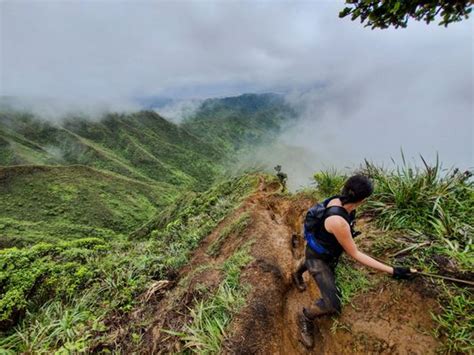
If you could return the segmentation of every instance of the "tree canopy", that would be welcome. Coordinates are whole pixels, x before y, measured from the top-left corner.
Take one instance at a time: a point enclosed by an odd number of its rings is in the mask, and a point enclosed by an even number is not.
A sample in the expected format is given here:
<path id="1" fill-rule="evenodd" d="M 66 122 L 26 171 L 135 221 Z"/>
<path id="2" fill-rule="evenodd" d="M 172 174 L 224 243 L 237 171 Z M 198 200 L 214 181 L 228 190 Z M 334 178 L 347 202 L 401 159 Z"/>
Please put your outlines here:
<path id="1" fill-rule="evenodd" d="M 339 13 L 339 17 L 351 16 L 352 21 L 360 18 L 361 23 L 365 23 L 366 27 L 385 29 L 391 26 L 405 28 L 410 17 L 418 21 L 424 21 L 428 24 L 435 20 L 436 18 L 440 18 L 439 25 L 443 25 L 446 27 L 451 23 L 460 21 L 467 18 L 472 9 L 472 0 L 346 0 L 346 7 Z"/>

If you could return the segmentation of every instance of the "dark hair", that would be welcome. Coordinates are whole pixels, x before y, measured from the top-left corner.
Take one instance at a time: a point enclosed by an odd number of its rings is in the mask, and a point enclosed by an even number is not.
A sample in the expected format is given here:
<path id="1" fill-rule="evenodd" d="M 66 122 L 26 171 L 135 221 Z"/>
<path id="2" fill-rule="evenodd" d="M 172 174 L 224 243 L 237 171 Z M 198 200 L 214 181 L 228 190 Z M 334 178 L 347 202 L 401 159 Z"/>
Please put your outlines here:
<path id="1" fill-rule="evenodd" d="M 368 197 L 372 194 L 373 190 L 373 185 L 370 179 L 363 175 L 354 175 L 347 180 L 343 186 L 341 195 L 340 199 L 343 204 L 358 202 Z"/>

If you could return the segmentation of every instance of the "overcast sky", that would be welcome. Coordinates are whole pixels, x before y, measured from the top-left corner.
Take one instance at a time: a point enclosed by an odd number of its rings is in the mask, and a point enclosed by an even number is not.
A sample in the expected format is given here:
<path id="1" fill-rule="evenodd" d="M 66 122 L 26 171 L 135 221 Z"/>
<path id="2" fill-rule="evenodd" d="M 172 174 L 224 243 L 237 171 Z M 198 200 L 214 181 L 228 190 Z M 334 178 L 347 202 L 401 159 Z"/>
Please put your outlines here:
<path id="1" fill-rule="evenodd" d="M 341 127 L 351 144 L 343 146 L 342 150 L 351 150 L 355 133 L 363 140 L 375 139 L 381 156 L 407 145 L 410 151 L 444 151 L 450 161 L 473 165 L 473 19 L 451 25 L 447 28 L 410 21 L 408 29 L 373 31 L 347 19 L 338 19 L 338 12 L 343 6 L 343 1 L 153 1 L 1 1 L 1 53 L 0 57 L 1 95 L 64 97 L 80 100 L 103 99 L 126 100 L 131 97 L 155 95 L 177 98 L 198 98 L 270 91 L 287 93 L 292 101 L 304 105 L 303 122 L 308 125 L 318 122 L 317 130 L 327 129 L 326 140 L 317 139 L 325 144 L 339 136 Z M 311 130 L 306 130 L 306 136 L 297 139 L 312 140 Z M 356 159 L 366 151 L 359 154 L 348 154 L 346 159 Z M 367 127 L 371 127 L 371 134 L 363 135 Z M 344 125 L 334 125 L 336 120 Z"/>

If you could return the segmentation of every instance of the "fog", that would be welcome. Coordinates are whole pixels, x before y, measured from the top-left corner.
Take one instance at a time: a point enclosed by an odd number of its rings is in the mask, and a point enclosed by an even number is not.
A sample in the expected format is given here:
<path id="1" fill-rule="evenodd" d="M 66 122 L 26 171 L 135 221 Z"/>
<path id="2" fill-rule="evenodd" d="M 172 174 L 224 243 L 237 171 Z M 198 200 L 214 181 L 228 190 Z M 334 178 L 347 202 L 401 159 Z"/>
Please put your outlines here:
<path id="1" fill-rule="evenodd" d="M 297 125 L 288 127 L 273 147 L 261 147 L 253 156 L 259 158 L 251 164 L 284 165 L 294 186 L 307 182 L 311 173 L 321 167 L 355 167 L 365 158 L 386 164 L 398 156 L 401 148 L 411 160 L 422 154 L 432 161 L 437 153 L 446 166 L 473 167 L 473 19 L 451 25 L 447 28 L 410 21 L 407 29 L 371 30 L 357 22 L 337 18 L 344 1 L 205 1 L 148 2 L 84 1 L 0 1 L 1 20 L 0 95 L 29 98 L 41 107 L 45 101 L 37 98 L 52 97 L 68 103 L 61 108 L 34 108 L 45 117 L 56 117 L 64 111 L 81 111 L 135 110 L 137 97 L 154 96 L 168 97 L 176 101 L 157 110 L 175 123 L 192 113 L 200 99 L 236 95 L 248 92 L 276 92 L 285 94 L 288 101 L 298 109 L 299 119 Z"/>

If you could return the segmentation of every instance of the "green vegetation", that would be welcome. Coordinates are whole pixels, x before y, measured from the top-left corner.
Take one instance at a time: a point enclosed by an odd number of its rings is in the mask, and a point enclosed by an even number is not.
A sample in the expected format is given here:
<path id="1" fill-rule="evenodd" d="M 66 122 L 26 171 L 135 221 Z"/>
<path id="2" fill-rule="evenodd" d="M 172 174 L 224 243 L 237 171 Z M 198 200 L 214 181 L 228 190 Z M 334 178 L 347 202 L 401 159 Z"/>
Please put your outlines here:
<path id="1" fill-rule="evenodd" d="M 250 243 L 248 243 L 227 260 L 223 265 L 222 270 L 225 274 L 224 279 L 213 295 L 204 300 L 197 301 L 193 309 L 191 309 L 192 323 L 186 326 L 183 332 L 178 334 L 185 343 L 185 348 L 189 349 L 197 353 L 214 354 L 219 352 L 224 338 L 227 325 L 229 325 L 233 315 L 237 313 L 241 307 L 245 304 L 245 297 L 249 290 L 248 286 L 240 284 L 240 276 L 242 268 L 252 261 L 252 257 L 249 254 Z"/>
<path id="2" fill-rule="evenodd" d="M 111 171 L 144 182 L 159 182 L 201 189 L 208 187 L 219 170 L 218 160 L 224 157 L 214 147 L 178 126 L 167 121 L 154 112 L 143 111 L 135 114 L 107 114 L 99 122 L 78 117 L 71 117 L 67 120 L 55 124 L 40 120 L 33 115 L 24 113 L 0 112 L 0 138 L 3 143 L 0 164 L 6 165 L 33 164 L 55 164 L 68 165 L 77 164 L 89 166 L 96 169 Z"/>
<path id="3" fill-rule="evenodd" d="M 251 217 L 249 212 L 247 212 L 239 215 L 237 219 L 223 229 L 215 240 L 209 246 L 207 251 L 210 255 L 214 256 L 218 255 L 223 244 L 226 239 L 231 235 L 240 236 L 244 230 L 248 227 L 251 222 Z"/>
<path id="4" fill-rule="evenodd" d="M 335 169 L 329 169 L 331 170 L 317 172 L 312 176 L 316 184 L 316 188 L 318 193 L 322 196 L 331 196 L 340 194 L 342 188 L 347 177 L 348 176 L 342 175 Z"/>
<path id="5" fill-rule="evenodd" d="M 191 201 L 190 196 L 185 196 L 175 204 L 169 207 L 135 233 L 131 238 L 148 236 L 164 246 L 172 244 L 174 248 L 167 257 L 167 263 L 174 268 L 182 266 L 187 260 L 189 251 L 197 247 L 200 241 L 206 236 L 232 211 L 239 206 L 240 202 L 256 189 L 258 181 L 257 175 L 249 175 L 225 181 L 215 186 L 206 192 L 194 195 Z"/>
<path id="6" fill-rule="evenodd" d="M 442 273 L 456 272 L 459 277 L 471 271 L 474 261 L 474 183 L 471 178 L 472 174 L 467 171 L 462 173 L 458 170 L 442 171 L 438 162 L 431 167 L 422 157 L 423 169 L 407 165 L 402 154 L 403 165 L 392 171 L 383 169 L 367 162 L 365 168 L 361 171 L 373 179 L 375 186 L 374 194 L 363 206 L 363 214 L 374 218 L 374 222 L 387 233 L 373 244 L 373 251 L 380 255 L 389 250 L 398 251 L 410 246 L 414 246 L 408 255 L 399 260 L 391 261 L 395 264 L 402 263 L 423 270 Z M 439 282 L 443 286 L 438 288 L 441 299 L 447 300 L 441 303 L 442 313 L 433 317 L 439 325 L 436 331 L 437 336 L 446 335 L 446 351 L 459 352 L 473 349 L 472 338 L 474 306 L 472 292 Z M 315 180 L 322 189 L 318 194 L 332 194 L 346 177 L 332 171 L 315 175 Z M 350 283 L 345 280 L 340 281 L 344 299 L 348 300 L 357 289 L 363 290 L 367 286 L 357 270 L 350 281 L 356 280 L 354 290 L 350 288 Z M 341 275 L 345 274 L 350 275 L 351 271 L 343 263 Z M 451 270 L 444 270 L 449 263 Z"/>
<path id="7" fill-rule="evenodd" d="M 188 259 L 190 253 L 207 234 L 249 193 L 257 186 L 257 176 L 245 176 L 225 181 L 206 192 L 195 195 L 177 208 L 171 208 L 166 211 L 166 220 L 159 218 L 158 230 L 153 229 L 146 240 L 127 240 L 122 237 L 106 240 L 95 238 L 81 239 L 53 244 L 39 243 L 28 249 L 9 248 L 0 251 L 0 328 L 3 332 L 0 348 L 16 352 L 45 351 L 78 351 L 91 348 L 96 343 L 106 341 L 105 320 L 112 315 L 122 315 L 130 312 L 137 303 L 137 298 L 153 281 L 172 277 Z M 233 268 L 229 265 L 227 274 L 234 275 Z M 229 285 L 236 281 L 229 276 Z"/>
<path id="8" fill-rule="evenodd" d="M 384 229 L 408 231 L 417 238 L 411 242 L 430 241 L 431 248 L 423 248 L 423 252 L 417 254 L 418 262 L 429 266 L 431 258 L 436 254 L 443 254 L 455 260 L 459 269 L 471 270 L 474 259 L 474 247 L 472 243 L 474 236 L 474 185 L 469 172 L 463 173 L 456 170 L 442 173 L 438 162 L 432 167 L 425 163 L 424 169 L 412 168 L 406 165 L 394 171 L 385 171 L 367 162 L 366 173 L 375 181 L 375 193 L 365 206 L 365 212 L 376 216 L 376 222 L 378 226 Z"/>
<path id="9" fill-rule="evenodd" d="M 356 268 L 354 262 L 346 258 L 342 258 L 338 265 L 336 269 L 336 280 L 337 286 L 340 292 L 340 298 L 342 305 L 350 304 L 352 299 L 355 295 L 369 290 L 373 284 L 368 278 L 366 274 L 363 270 Z"/>
<path id="10" fill-rule="evenodd" d="M 145 182 L 159 182 L 196 190 L 203 191 L 210 187 L 215 178 L 221 173 L 231 154 L 275 136 L 283 123 L 294 116 L 293 110 L 287 105 L 282 97 L 272 94 L 255 95 L 249 94 L 236 97 L 206 100 L 196 113 L 180 125 L 169 122 L 153 111 L 143 111 L 131 114 L 106 114 L 99 121 L 77 116 L 71 116 L 62 121 L 55 123 L 44 121 L 27 112 L 15 112 L 0 108 L 0 166 L 58 164 L 65 165 L 78 164 L 112 172 Z"/>
<path id="11" fill-rule="evenodd" d="M 296 116 L 294 110 L 286 104 L 283 97 L 273 94 L 245 94 L 240 96 L 220 99 L 210 99 L 205 101 L 193 117 L 183 123 L 182 127 L 207 142 L 214 142 L 216 147 L 226 154 L 244 150 L 254 145 L 268 142 L 280 132 L 283 124 Z"/>
<path id="12" fill-rule="evenodd" d="M 439 315 L 432 315 L 438 324 L 438 328 L 434 331 L 437 336 L 445 336 L 447 340 L 444 345 L 445 350 L 450 353 L 458 352 L 469 353 L 474 349 L 474 340 L 472 336 L 474 333 L 474 313 L 471 311 L 474 310 L 474 301 L 472 295 L 468 292 L 461 289 L 450 290 L 445 288 L 444 299 L 441 305 L 444 311 Z"/>
<path id="13" fill-rule="evenodd" d="M 406 27 L 410 17 L 418 21 L 424 21 L 428 24 L 436 19 L 438 15 L 442 18 L 439 24 L 447 27 L 449 23 L 458 22 L 467 19 L 472 10 L 472 2 L 468 0 L 447 1 L 441 0 L 433 0 L 429 1 L 423 0 L 346 0 L 347 7 L 340 12 L 339 17 L 344 17 L 351 15 L 352 20 L 360 19 L 361 23 L 366 22 L 365 26 L 369 26 L 373 29 L 378 28 L 384 29 L 394 25 L 395 28 L 402 27 Z"/>
<path id="14" fill-rule="evenodd" d="M 14 167 L 0 167 L 0 203 L 2 210 L 0 217 L 0 234 L 2 247 L 25 246 L 44 241 L 53 242 L 88 237 L 96 237 L 111 238 L 119 234 L 128 233 L 150 219 L 158 210 L 172 201 L 178 189 L 157 183 L 149 184 L 82 166 L 57 167 L 45 166 L 16 166 Z"/>

